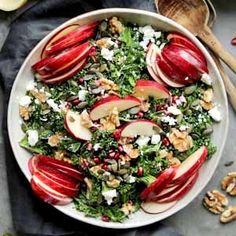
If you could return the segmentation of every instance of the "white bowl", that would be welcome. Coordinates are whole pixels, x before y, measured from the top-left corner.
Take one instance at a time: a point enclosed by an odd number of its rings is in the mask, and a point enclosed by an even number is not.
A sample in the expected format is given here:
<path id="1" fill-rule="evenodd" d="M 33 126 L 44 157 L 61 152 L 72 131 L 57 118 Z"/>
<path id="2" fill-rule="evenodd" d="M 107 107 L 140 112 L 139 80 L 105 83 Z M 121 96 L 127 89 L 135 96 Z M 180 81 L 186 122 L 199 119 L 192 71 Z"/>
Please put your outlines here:
<path id="1" fill-rule="evenodd" d="M 64 27 L 74 23 L 78 23 L 82 25 L 92 21 L 100 20 L 114 16 L 120 17 L 126 21 L 132 22 L 142 26 L 145 25 L 151 25 L 158 29 L 169 31 L 178 31 L 190 38 L 200 49 L 206 57 L 210 74 L 214 81 L 213 84 L 215 98 L 215 102 L 219 105 L 223 118 L 221 122 L 215 125 L 212 137 L 213 142 L 217 145 L 217 151 L 214 155 L 211 160 L 207 161 L 200 170 L 200 174 L 198 180 L 190 192 L 173 207 L 165 212 L 159 214 L 153 215 L 145 213 L 141 210 L 132 215 L 131 217 L 122 223 L 104 222 L 99 219 L 85 217 L 84 214 L 75 210 L 72 204 L 64 206 L 55 206 L 55 208 L 67 215 L 78 220 L 97 226 L 109 228 L 132 228 L 147 225 L 164 219 L 174 214 L 189 204 L 201 191 L 207 184 L 211 178 L 219 162 L 224 146 L 227 134 L 228 126 L 228 110 L 227 99 L 224 86 L 218 70 L 210 55 L 204 47 L 188 30 L 171 20 L 167 18 L 157 14 L 141 10 L 116 8 L 109 9 L 106 9 L 94 11 L 76 17 L 66 22 L 57 28 L 39 42 L 37 46 L 33 49 L 24 62 L 19 71 L 12 89 L 9 103 L 8 114 L 8 129 L 10 140 L 15 157 L 21 169 L 28 180 L 30 180 L 31 176 L 28 169 L 27 163 L 31 154 L 19 146 L 19 142 L 24 135 L 20 127 L 19 104 L 19 98 L 25 94 L 28 81 L 32 80 L 33 76 L 31 69 L 31 65 L 35 63 L 40 57 L 40 53 L 42 48 L 52 35 Z"/>

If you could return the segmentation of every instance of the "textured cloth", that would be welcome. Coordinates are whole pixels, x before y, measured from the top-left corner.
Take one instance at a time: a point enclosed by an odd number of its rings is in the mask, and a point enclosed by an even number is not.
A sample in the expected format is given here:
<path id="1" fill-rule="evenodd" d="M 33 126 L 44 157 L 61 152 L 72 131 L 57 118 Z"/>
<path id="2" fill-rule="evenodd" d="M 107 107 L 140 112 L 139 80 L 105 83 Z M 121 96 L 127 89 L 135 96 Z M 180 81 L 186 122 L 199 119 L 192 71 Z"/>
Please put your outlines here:
<path id="1" fill-rule="evenodd" d="M 145 0 L 108 0 L 102 1 L 96 0 L 87 0 L 83 1 L 77 0 L 46 0 L 35 2 L 25 11 L 20 10 L 13 19 L 10 26 L 9 34 L 1 51 L 0 56 L 0 80 L 5 93 L 5 114 L 3 125 L 6 153 L 6 162 L 10 195 L 10 200 L 12 211 L 14 226 L 19 235 L 109 235 L 121 235 L 134 236 L 143 235 L 174 236 L 179 235 L 175 230 L 161 223 L 157 223 L 152 225 L 136 229 L 126 230 L 114 230 L 104 229 L 89 225 L 72 219 L 61 213 L 49 205 L 44 203 L 33 196 L 30 186 L 20 170 L 16 162 L 11 149 L 7 133 L 6 117 L 8 100 L 11 88 L 17 73 L 26 56 L 39 41 L 52 30 L 59 25 L 69 19 L 82 13 L 98 9 L 112 7 L 123 7 L 138 8 L 146 10 L 155 11 L 153 1 Z"/>

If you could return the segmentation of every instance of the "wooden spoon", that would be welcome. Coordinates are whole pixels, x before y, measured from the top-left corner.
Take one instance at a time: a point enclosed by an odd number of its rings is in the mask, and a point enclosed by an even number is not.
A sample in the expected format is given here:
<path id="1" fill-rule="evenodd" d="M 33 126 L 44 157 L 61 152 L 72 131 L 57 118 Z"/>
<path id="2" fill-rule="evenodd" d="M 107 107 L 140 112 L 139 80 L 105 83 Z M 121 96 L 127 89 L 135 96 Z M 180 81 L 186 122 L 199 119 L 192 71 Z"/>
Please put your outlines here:
<path id="1" fill-rule="evenodd" d="M 204 0 L 156 0 L 156 4 L 160 13 L 165 16 L 172 19 L 182 25 L 190 31 L 196 36 L 197 36 L 211 49 L 215 52 L 217 56 L 221 58 L 236 74 L 236 59 L 225 49 L 214 35 L 211 30 L 208 26 L 209 14 L 209 9 Z"/>

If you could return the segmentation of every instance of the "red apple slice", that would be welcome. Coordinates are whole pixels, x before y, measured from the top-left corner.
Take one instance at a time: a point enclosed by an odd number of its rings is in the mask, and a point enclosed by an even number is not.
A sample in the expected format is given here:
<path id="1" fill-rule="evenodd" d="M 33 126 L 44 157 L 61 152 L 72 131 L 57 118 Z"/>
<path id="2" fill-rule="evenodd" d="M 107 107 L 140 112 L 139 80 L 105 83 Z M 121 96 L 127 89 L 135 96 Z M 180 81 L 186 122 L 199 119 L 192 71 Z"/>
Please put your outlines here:
<path id="1" fill-rule="evenodd" d="M 69 188 L 74 189 L 79 189 L 79 184 L 78 180 L 77 180 L 72 177 L 71 177 L 64 173 L 54 168 L 47 166 L 44 164 L 42 164 L 38 163 L 37 167 L 37 171 L 41 172 L 42 173 L 53 180 L 54 181 L 60 184 L 64 185 Z"/>
<path id="2" fill-rule="evenodd" d="M 33 179 L 36 178 L 49 187 L 54 190 L 69 197 L 74 197 L 78 193 L 78 189 L 73 189 L 66 186 L 58 183 L 59 182 L 56 182 L 46 175 L 39 171 L 35 171 L 33 175 Z"/>
<path id="3" fill-rule="evenodd" d="M 90 130 L 84 126 L 83 126 L 81 122 L 81 118 L 80 114 L 71 110 L 70 110 L 66 113 L 65 118 L 65 127 L 68 132 L 76 139 L 84 140 L 88 141 L 91 140 L 92 136 L 92 134 Z"/>
<path id="4" fill-rule="evenodd" d="M 148 201 L 149 202 L 142 202 L 141 207 L 143 211 L 149 214 L 156 214 L 161 213 L 168 210 L 174 206 L 177 202 L 178 201 L 174 201 L 169 203 L 160 203 Z"/>
<path id="5" fill-rule="evenodd" d="M 47 186 L 39 180 L 38 181 L 37 177 L 33 176 L 33 177 L 31 180 L 31 186 L 36 196 L 43 200 L 44 202 L 55 205 L 66 205 L 72 202 L 72 198 L 70 198 L 65 195 L 61 194 Z"/>
<path id="6" fill-rule="evenodd" d="M 162 172 L 156 179 L 155 181 L 150 184 L 141 192 L 140 197 L 141 200 L 150 200 L 162 191 L 171 181 L 174 177 L 176 173 L 176 168 L 170 167 Z"/>
<path id="7" fill-rule="evenodd" d="M 48 55 L 55 54 L 56 52 L 65 50 L 67 48 L 77 45 L 82 42 L 92 37 L 96 34 L 96 28 L 98 24 L 98 22 L 93 22 L 93 23 L 85 25 L 80 27 L 76 30 L 73 31 L 53 42 L 52 45 L 45 49 L 45 53 Z"/>
<path id="8" fill-rule="evenodd" d="M 80 26 L 77 24 L 73 24 L 68 26 L 67 26 L 62 29 L 54 34 L 48 41 L 45 45 L 43 49 L 42 50 L 41 55 L 41 59 L 45 58 L 46 56 L 47 58 L 47 53 L 44 51 L 47 49 L 56 41 L 69 33 L 77 29 Z"/>
<path id="9" fill-rule="evenodd" d="M 52 84 L 61 83 L 72 78 L 75 75 L 81 70 L 83 69 L 87 62 L 87 59 L 85 59 L 80 62 L 74 67 L 72 69 L 61 75 L 60 75 L 54 77 L 50 77 L 49 79 L 44 79 L 45 77 L 37 73 L 35 75 L 36 78 L 46 84 Z"/>
<path id="10" fill-rule="evenodd" d="M 150 43 L 150 46 L 149 44 L 146 56 L 146 62 L 148 71 L 150 75 L 154 80 L 163 85 L 167 85 L 160 79 L 155 67 L 157 52 L 157 48 L 155 44 L 154 43 Z"/>
<path id="11" fill-rule="evenodd" d="M 187 48 L 188 48 L 197 53 L 198 57 L 206 63 L 206 61 L 205 57 L 199 48 L 188 38 L 181 34 L 177 32 L 172 32 L 167 35 L 167 39 L 171 42 L 169 43 L 177 45 Z"/>
<path id="12" fill-rule="evenodd" d="M 37 168 L 38 163 L 47 165 L 48 166 L 55 168 L 60 171 L 80 181 L 83 181 L 83 177 L 81 173 L 72 165 L 67 162 L 60 160 L 58 160 L 52 157 L 50 157 L 43 155 L 42 155 L 39 154 L 32 157 L 31 156 L 30 162 L 32 163 L 29 165 L 33 167 L 31 168 L 30 168 L 32 172 L 30 173 L 34 173 L 34 171 L 38 169 Z"/>
<path id="13" fill-rule="evenodd" d="M 128 96 L 124 98 L 121 98 L 117 96 L 110 96 L 103 98 L 96 102 L 93 106 L 90 113 L 90 118 L 93 120 L 97 120 L 104 117 L 108 116 L 112 109 L 115 107 L 117 108 L 119 112 L 126 110 L 133 107 L 141 105 L 140 104 L 140 100 L 132 96 Z"/>
<path id="14" fill-rule="evenodd" d="M 157 123 L 154 122 L 149 120 L 136 120 L 134 121 L 129 123 L 125 125 L 121 128 L 121 134 L 120 132 L 121 137 L 135 137 L 139 135 L 146 136 L 151 136 L 160 133 L 162 130 Z"/>
<path id="15" fill-rule="evenodd" d="M 159 83 L 154 81 L 146 80 L 142 80 L 142 79 L 137 81 L 134 90 L 135 90 L 135 94 L 133 94 L 137 97 L 141 97 L 146 99 L 149 97 L 153 97 L 157 99 L 166 99 L 170 97 L 170 93 L 169 93 L 168 89 Z"/>
<path id="16" fill-rule="evenodd" d="M 158 203 L 167 203 L 179 200 L 187 194 L 192 188 L 196 182 L 196 181 L 198 177 L 198 172 L 197 172 L 187 180 L 183 186 L 177 191 L 170 196 L 164 198 L 163 196 L 155 198 L 155 201 L 156 199 Z"/>
<path id="17" fill-rule="evenodd" d="M 208 152 L 207 148 L 204 146 L 202 146 L 196 151 L 192 154 L 185 160 L 184 160 L 178 168 L 175 176 L 171 182 L 171 184 L 173 184 L 175 185 L 185 181 L 197 172 L 204 162 L 207 156 Z"/>

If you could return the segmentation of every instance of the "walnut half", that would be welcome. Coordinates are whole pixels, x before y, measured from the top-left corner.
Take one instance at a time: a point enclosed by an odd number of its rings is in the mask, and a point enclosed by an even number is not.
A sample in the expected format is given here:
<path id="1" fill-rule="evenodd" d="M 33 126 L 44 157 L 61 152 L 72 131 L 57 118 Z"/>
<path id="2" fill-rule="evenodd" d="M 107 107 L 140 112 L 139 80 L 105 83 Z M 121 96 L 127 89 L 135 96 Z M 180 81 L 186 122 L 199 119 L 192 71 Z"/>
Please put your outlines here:
<path id="1" fill-rule="evenodd" d="M 232 196 L 236 196 L 236 172 L 233 172 L 229 173 L 222 179 L 221 184 L 222 189 L 225 190 L 228 194 Z"/>
<path id="2" fill-rule="evenodd" d="M 219 214 L 223 212 L 224 212 L 224 207 L 228 205 L 228 200 L 226 196 L 220 192 L 216 190 L 211 190 L 213 191 L 208 191 L 205 196 L 203 200 L 203 205 L 211 212 L 215 214 Z"/>
<path id="3" fill-rule="evenodd" d="M 236 206 L 231 206 L 221 214 L 220 218 L 220 222 L 223 223 L 228 223 L 234 220 L 236 220 Z"/>

